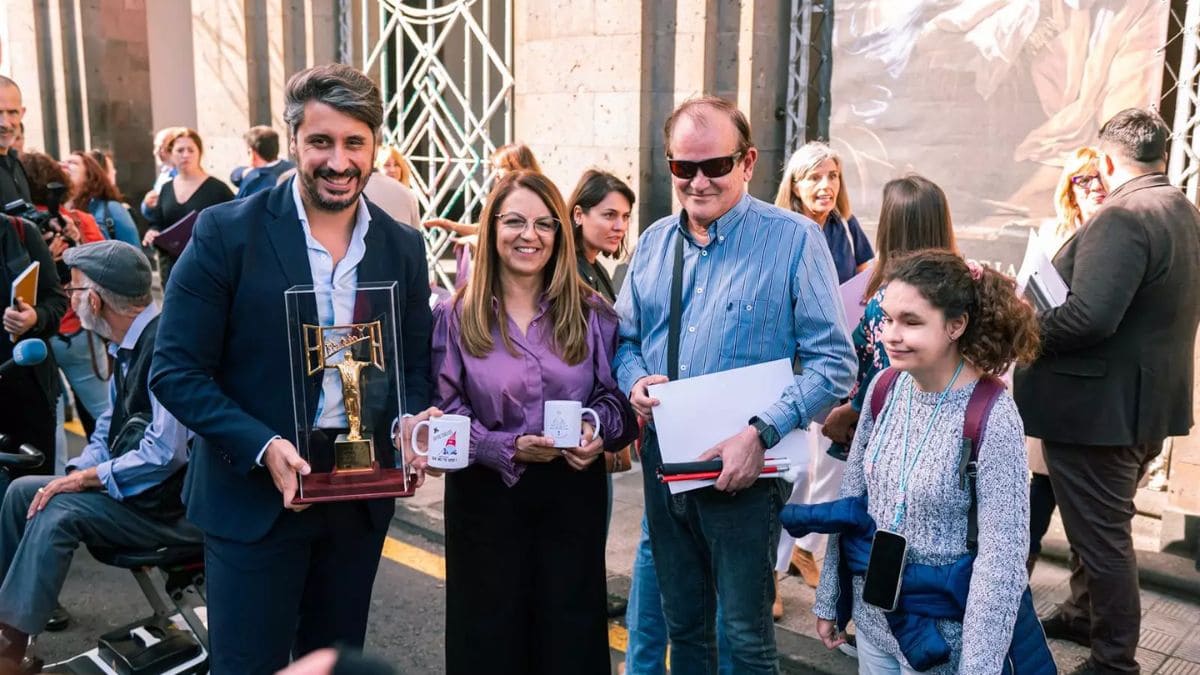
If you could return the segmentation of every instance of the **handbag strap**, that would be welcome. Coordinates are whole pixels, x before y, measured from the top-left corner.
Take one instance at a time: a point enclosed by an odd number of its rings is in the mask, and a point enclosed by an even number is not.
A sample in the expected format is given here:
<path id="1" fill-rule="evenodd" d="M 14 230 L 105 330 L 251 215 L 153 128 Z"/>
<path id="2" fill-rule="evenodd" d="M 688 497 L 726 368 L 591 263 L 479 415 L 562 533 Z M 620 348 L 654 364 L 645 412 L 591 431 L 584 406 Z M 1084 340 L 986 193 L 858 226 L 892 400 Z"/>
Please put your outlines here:
<path id="1" fill-rule="evenodd" d="M 103 204 L 104 208 L 104 222 L 106 230 L 106 234 L 109 240 L 116 240 L 117 238 L 115 228 L 115 224 L 110 211 L 110 202 L 104 200 Z"/>
<path id="2" fill-rule="evenodd" d="M 679 344 L 680 337 L 682 305 L 682 283 L 684 248 L 684 235 L 680 231 L 676 242 L 672 275 L 667 352 L 667 364 L 668 378 L 672 381 L 678 379 Z"/>

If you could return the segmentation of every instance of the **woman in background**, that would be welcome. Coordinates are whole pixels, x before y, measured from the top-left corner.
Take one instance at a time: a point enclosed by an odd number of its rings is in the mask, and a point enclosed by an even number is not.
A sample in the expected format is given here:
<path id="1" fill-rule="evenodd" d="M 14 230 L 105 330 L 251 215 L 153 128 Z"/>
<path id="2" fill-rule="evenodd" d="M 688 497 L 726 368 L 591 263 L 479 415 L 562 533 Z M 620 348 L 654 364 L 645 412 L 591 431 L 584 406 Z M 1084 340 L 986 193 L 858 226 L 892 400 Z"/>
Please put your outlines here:
<path id="1" fill-rule="evenodd" d="M 90 212 L 105 238 L 121 240 L 134 246 L 140 246 L 140 238 L 134 221 L 123 203 L 123 198 L 116 186 L 110 179 L 108 171 L 89 153 L 75 150 L 63 163 L 70 176 L 72 187 L 70 206 Z"/>
<path id="2" fill-rule="evenodd" d="M 411 188 L 411 170 L 404 157 L 396 147 L 389 145 L 381 145 L 376 156 L 375 168 L 391 178 L 401 183 L 405 186 Z"/>
<path id="3" fill-rule="evenodd" d="M 867 268 L 874 255 L 869 241 L 851 210 L 849 195 L 842 184 L 842 165 L 840 156 L 827 144 L 814 141 L 799 148 L 789 159 L 775 199 L 776 206 L 799 213 L 814 221 L 821 230 L 837 271 L 839 283 L 844 283 Z M 796 481 L 789 503 L 808 503 L 828 501 L 836 497 L 845 461 L 829 454 L 831 444 L 820 432 L 820 423 L 809 428 L 810 463 L 807 472 Z M 794 569 L 810 587 L 815 587 L 819 579 L 818 557 L 824 554 L 825 535 L 813 534 L 796 541 L 786 532 L 782 532 L 776 562 L 777 575 Z M 773 614 L 777 620 L 784 614 L 777 584 Z"/>
<path id="4" fill-rule="evenodd" d="M 864 314 L 852 334 L 859 365 L 855 388 L 850 401 L 832 409 L 821 431 L 833 441 L 848 447 L 852 442 L 856 424 L 860 415 L 867 387 L 877 374 L 890 364 L 882 342 L 884 315 L 882 308 L 884 273 L 891 259 L 909 252 L 927 249 L 936 249 L 958 252 L 948 202 L 943 190 L 937 184 L 919 175 L 911 174 L 885 183 L 876 240 L 878 257 L 864 295 L 866 302 Z"/>
<path id="5" fill-rule="evenodd" d="M 142 241 L 143 246 L 150 246 L 162 230 L 168 228 L 193 211 L 198 212 L 209 206 L 230 201 L 234 198 L 234 194 L 224 182 L 207 174 L 202 165 L 203 143 L 198 133 L 191 129 L 186 129 L 167 144 L 170 160 L 176 171 L 175 177 L 163 184 L 153 206 L 149 210 L 148 218 L 150 226 Z M 159 255 L 161 284 L 165 290 L 173 261 L 169 255 L 160 250 Z"/>
<path id="6" fill-rule="evenodd" d="M 1079 149 L 1065 165 L 1054 194 L 1056 219 L 1043 224 L 1039 230 L 1039 238 L 1045 248 L 1046 255 L 1052 258 L 1092 217 L 1100 208 L 1107 194 L 1099 175 L 1099 153 L 1089 146 Z M 1042 439 L 1029 437 L 1027 444 L 1031 472 L 1030 493 L 1030 543 L 1026 571 L 1031 576 L 1041 550 L 1042 541 L 1048 529 L 1057 505 L 1044 457 Z"/>

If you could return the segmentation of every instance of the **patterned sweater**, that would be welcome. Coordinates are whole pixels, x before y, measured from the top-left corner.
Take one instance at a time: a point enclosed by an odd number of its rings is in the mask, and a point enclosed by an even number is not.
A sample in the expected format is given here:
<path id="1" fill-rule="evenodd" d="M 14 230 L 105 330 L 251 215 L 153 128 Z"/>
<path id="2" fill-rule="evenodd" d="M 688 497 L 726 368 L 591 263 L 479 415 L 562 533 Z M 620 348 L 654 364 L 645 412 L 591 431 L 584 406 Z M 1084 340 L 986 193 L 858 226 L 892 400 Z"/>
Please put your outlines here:
<path id="1" fill-rule="evenodd" d="M 951 661 L 928 672 L 984 675 L 1001 673 L 1003 660 L 1010 644 L 1019 601 L 1027 582 L 1025 560 L 1028 549 L 1028 475 L 1023 426 L 1012 397 L 1003 393 L 990 413 L 979 454 L 977 486 L 978 512 L 978 556 L 974 564 L 964 621 L 938 621 L 938 629 L 952 649 Z M 898 530 L 908 539 L 908 562 L 935 565 L 949 564 L 966 553 L 968 494 L 958 486 L 958 467 L 965 410 L 975 382 L 949 393 L 913 468 L 909 482 L 906 514 Z M 921 392 L 909 375 L 898 377 L 881 415 L 883 437 L 869 442 L 876 428 L 869 405 L 864 406 L 845 471 L 840 496 L 868 495 L 868 511 L 879 527 L 890 530 L 900 499 L 901 460 L 908 389 L 913 387 L 909 451 L 915 454 L 942 392 Z M 887 624 L 883 611 L 861 601 L 863 580 L 855 577 L 853 617 L 858 634 L 907 665 Z M 831 536 L 813 611 L 819 617 L 833 620 L 839 591 L 837 535 Z M 869 402 L 876 382 L 871 383 L 865 400 Z M 881 447 L 873 465 L 877 442 Z"/>

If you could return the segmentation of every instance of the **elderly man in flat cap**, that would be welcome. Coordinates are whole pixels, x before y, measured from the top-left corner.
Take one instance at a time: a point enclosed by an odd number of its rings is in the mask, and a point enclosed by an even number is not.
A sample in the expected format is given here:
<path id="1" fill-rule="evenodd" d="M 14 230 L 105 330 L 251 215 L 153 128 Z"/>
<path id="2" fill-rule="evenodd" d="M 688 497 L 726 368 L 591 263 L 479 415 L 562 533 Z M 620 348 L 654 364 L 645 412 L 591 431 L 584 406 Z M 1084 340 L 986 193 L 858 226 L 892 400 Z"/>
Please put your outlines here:
<path id="1" fill-rule="evenodd" d="M 110 387 L 110 410 L 98 419 L 94 433 L 81 455 L 69 462 L 67 476 L 28 476 L 14 481 L 5 493 L 0 513 L 0 664 L 7 658 L 19 663 L 24 654 L 28 636 L 42 631 L 55 606 L 75 548 L 81 543 L 114 548 L 144 548 L 202 543 L 202 533 L 184 519 L 181 492 L 190 433 L 154 397 L 147 385 L 160 311 L 151 298 L 151 274 L 148 260 L 139 249 L 120 241 L 103 241 L 68 249 L 63 258 L 71 270 L 70 300 L 84 327 L 107 339 L 115 365 Z"/>

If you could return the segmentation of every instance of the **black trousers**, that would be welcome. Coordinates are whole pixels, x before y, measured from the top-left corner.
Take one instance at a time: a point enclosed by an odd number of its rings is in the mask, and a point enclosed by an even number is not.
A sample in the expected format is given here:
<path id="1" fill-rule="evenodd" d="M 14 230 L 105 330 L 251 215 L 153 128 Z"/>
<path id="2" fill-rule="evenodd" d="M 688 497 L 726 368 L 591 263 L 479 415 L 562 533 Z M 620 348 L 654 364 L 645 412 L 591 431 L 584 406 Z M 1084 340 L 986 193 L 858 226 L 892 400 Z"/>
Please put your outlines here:
<path id="1" fill-rule="evenodd" d="M 1033 473 L 1031 478 L 1029 491 L 1030 499 L 1030 549 L 1029 554 L 1031 558 L 1039 555 L 1042 547 L 1042 541 L 1049 528 L 1057 504 L 1051 481 L 1048 475 Z"/>
<path id="2" fill-rule="evenodd" d="M 210 666 L 212 675 L 268 675 L 285 667 L 292 656 L 297 658 L 315 649 L 337 645 L 361 649 L 365 638 L 371 593 L 387 530 L 373 529 L 364 501 L 317 504 L 300 513 L 284 512 L 264 538 L 249 544 L 207 535 L 204 541 L 211 650 Z"/>
<path id="3" fill-rule="evenodd" d="M 1129 447 L 1071 445 L 1046 440 L 1045 458 L 1068 541 L 1075 554 L 1070 581 L 1071 597 L 1059 607 L 1065 619 L 1079 628 L 1089 630 L 1092 644 L 1092 657 L 1101 672 L 1138 673 L 1136 650 L 1139 638 L 1141 614 L 1136 558 L 1132 541 L 1131 524 L 1135 512 L 1134 501 L 1137 485 L 1151 460 L 1161 452 L 1162 441 Z"/>
<path id="4" fill-rule="evenodd" d="M 607 674 L 611 672 L 607 636 L 605 573 L 605 537 L 606 487 L 602 461 L 595 462 L 584 472 L 573 470 L 563 459 L 544 464 L 530 464 L 516 485 L 507 488 L 496 471 L 477 465 L 447 476 L 445 500 L 447 581 L 446 670 L 450 675 L 507 674 Z"/>
<path id="5" fill-rule="evenodd" d="M 25 373 L 5 374 L 5 380 L 0 382 L 0 433 L 8 435 L 13 442 L 13 448 L 28 442 L 44 454 L 45 460 L 41 466 L 18 475 L 52 475 L 55 467 L 56 433 L 56 416 L 54 407 L 48 402 L 41 388 L 33 378 Z M 0 339 L 8 339 L 7 334 L 0 333 Z"/>

